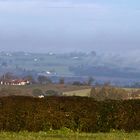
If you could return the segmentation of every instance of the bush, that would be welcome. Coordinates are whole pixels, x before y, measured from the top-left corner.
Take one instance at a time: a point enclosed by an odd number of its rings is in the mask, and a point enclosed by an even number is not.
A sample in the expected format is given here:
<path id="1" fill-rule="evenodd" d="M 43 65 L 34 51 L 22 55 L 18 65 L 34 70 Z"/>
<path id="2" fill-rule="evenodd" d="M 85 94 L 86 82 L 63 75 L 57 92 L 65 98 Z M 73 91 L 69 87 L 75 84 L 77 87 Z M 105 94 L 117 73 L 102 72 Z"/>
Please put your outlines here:
<path id="1" fill-rule="evenodd" d="M 41 95 L 43 95 L 43 91 L 40 89 L 35 89 L 32 91 L 32 95 L 36 97 L 37 97 Z"/>
<path id="2" fill-rule="evenodd" d="M 47 96 L 58 96 L 60 94 L 56 91 L 52 90 L 47 90 L 44 95 Z"/>
<path id="3" fill-rule="evenodd" d="M 93 87 L 91 90 L 90 95 L 90 97 L 96 98 L 95 99 L 100 101 L 101 100 L 111 99 L 114 100 L 121 100 L 126 99 L 128 98 L 128 94 L 126 90 L 117 88 L 110 86 L 102 86 L 104 87 L 97 88 Z"/>

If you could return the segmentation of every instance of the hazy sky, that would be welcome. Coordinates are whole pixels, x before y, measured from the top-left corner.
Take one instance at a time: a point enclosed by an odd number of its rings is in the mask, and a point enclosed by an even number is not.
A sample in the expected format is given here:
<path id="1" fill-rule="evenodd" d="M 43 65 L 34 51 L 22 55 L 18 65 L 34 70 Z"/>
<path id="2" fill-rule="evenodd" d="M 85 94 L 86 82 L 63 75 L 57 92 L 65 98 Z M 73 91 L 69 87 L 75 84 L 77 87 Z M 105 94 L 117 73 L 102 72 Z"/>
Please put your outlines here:
<path id="1" fill-rule="evenodd" d="M 89 50 L 121 52 L 125 50 L 130 51 L 140 51 L 140 0 L 0 0 L 0 51 L 28 51 L 41 52 L 56 51 L 60 52 L 75 51 L 91 51 Z"/>

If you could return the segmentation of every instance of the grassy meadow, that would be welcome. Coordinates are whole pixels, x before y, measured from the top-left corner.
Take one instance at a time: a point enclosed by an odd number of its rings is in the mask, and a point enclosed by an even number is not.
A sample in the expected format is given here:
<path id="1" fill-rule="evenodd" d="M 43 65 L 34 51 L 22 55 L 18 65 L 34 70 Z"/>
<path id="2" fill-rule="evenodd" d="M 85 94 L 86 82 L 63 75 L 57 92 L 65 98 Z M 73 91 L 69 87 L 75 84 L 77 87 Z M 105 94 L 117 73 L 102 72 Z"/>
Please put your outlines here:
<path id="1" fill-rule="evenodd" d="M 87 89 L 77 90 L 72 91 L 68 91 L 63 93 L 64 96 L 82 96 L 80 97 L 84 96 L 87 97 L 85 96 L 89 97 L 90 95 L 91 88 Z"/>
<path id="2" fill-rule="evenodd" d="M 36 85 L 32 85 L 18 86 L 14 86 L 4 85 L 0 85 L 0 90 L 5 89 L 9 90 L 10 91 L 14 91 L 11 93 L 12 92 L 8 93 L 5 93 L 5 96 L 14 95 L 28 96 L 32 96 L 32 91 L 35 89 L 40 89 L 44 92 L 48 90 L 52 90 L 64 93 L 64 94 L 68 95 L 70 94 L 71 96 L 71 93 L 76 93 L 76 95 L 80 95 L 79 94 L 81 91 L 81 96 L 84 95 L 84 96 L 88 96 L 91 89 L 91 86 L 81 86 L 69 85 L 53 84 L 48 84 L 44 85 L 34 84 Z M 0 95 L 1 97 L 1 93 Z"/>
<path id="3" fill-rule="evenodd" d="M 50 132 L 37 132 L 39 133 L 33 132 L 21 132 L 17 133 L 13 132 L 0 132 L 0 140 L 139 140 L 140 138 L 140 133 L 138 132 L 129 133 L 125 133 L 120 131 L 119 132 L 101 133 L 91 133 L 93 134 L 87 133 L 81 133 L 67 132 L 57 131 L 54 131 Z"/>

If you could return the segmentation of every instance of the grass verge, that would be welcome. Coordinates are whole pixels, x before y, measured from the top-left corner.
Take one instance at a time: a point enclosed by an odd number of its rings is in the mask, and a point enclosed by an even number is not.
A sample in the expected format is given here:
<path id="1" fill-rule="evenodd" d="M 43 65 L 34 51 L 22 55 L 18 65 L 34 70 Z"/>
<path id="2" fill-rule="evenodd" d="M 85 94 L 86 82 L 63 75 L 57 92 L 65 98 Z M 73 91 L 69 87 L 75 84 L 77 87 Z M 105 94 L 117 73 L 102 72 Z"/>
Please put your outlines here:
<path id="1" fill-rule="evenodd" d="M 0 132 L 0 140 L 139 140 L 140 138 L 140 132 L 125 133 L 125 132 L 120 131 L 116 131 L 108 133 L 75 133 L 69 130 L 63 129 L 64 130 L 60 130 L 52 131 L 54 130 L 47 132 L 25 132 L 27 131 L 15 133 L 16 132 Z"/>

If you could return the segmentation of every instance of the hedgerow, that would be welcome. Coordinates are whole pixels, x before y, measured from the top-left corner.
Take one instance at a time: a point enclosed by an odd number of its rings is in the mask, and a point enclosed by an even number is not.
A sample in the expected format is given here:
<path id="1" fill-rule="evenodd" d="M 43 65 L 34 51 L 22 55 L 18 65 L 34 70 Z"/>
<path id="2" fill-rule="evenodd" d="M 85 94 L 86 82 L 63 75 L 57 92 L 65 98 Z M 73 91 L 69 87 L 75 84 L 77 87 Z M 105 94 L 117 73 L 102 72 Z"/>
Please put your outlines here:
<path id="1" fill-rule="evenodd" d="M 140 130 L 140 100 L 114 100 L 96 101 L 92 98 L 84 97 L 46 97 L 41 99 L 37 98 L 30 97 L 14 96 L 7 97 L 0 97 L 0 131 L 25 131 L 23 130 L 32 131 L 41 131 L 58 130 L 63 128 L 67 128 L 73 131 L 86 132 L 108 132 L 113 129 L 118 130 L 123 130 L 129 132 L 136 130 Z"/>

